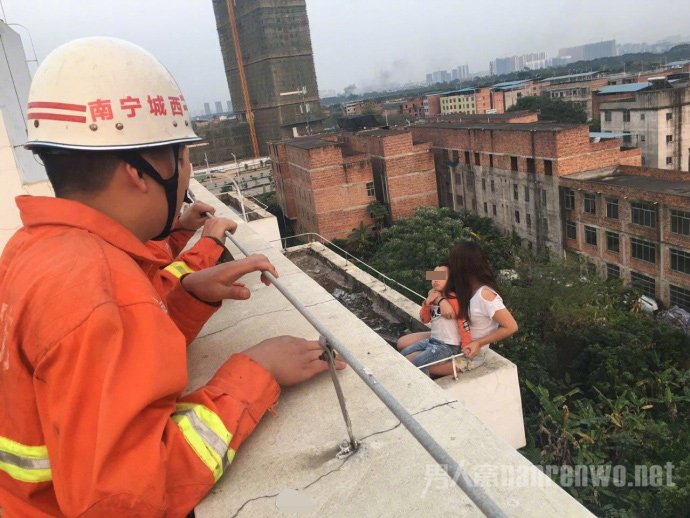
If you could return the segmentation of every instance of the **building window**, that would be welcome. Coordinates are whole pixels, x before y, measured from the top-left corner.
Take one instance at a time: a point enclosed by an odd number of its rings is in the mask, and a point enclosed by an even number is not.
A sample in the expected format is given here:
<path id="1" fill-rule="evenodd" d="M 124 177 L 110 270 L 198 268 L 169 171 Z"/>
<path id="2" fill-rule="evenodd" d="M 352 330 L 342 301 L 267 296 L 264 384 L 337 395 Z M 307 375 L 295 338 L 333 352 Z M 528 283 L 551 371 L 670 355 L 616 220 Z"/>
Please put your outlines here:
<path id="1" fill-rule="evenodd" d="M 375 196 L 375 191 L 374 182 L 369 182 L 366 184 L 367 194 L 370 198 L 371 197 Z"/>
<path id="2" fill-rule="evenodd" d="M 591 214 L 596 214 L 596 204 L 595 195 L 591 193 L 584 193 L 584 212 Z"/>
<path id="3" fill-rule="evenodd" d="M 636 238 L 631 238 L 631 253 L 633 258 L 645 261 L 651 263 L 656 263 L 656 244 L 648 241 Z"/>
<path id="4" fill-rule="evenodd" d="M 671 270 L 687 274 L 690 274 L 690 253 L 679 250 L 674 249 L 670 249 L 671 265 Z"/>
<path id="5" fill-rule="evenodd" d="M 544 160 L 544 167 L 545 175 L 550 176 L 552 176 L 553 172 L 552 165 L 552 161 L 550 160 Z"/>
<path id="6" fill-rule="evenodd" d="M 527 172 L 532 174 L 536 173 L 535 159 L 531 158 L 527 158 Z"/>
<path id="7" fill-rule="evenodd" d="M 528 212 L 528 214 L 526 214 L 526 224 L 527 228 L 531 228 L 531 216 Z"/>
<path id="8" fill-rule="evenodd" d="M 631 203 L 632 223 L 638 225 L 652 228 L 656 228 L 656 209 L 654 205 L 639 202 L 637 203 Z"/>
<path id="9" fill-rule="evenodd" d="M 618 199 L 612 198 L 606 198 L 606 205 L 607 209 L 606 217 L 612 219 L 619 219 L 619 204 Z"/>
<path id="10" fill-rule="evenodd" d="M 671 165 L 673 164 L 673 160 L 671 156 L 667 157 L 666 158 L 666 165 Z"/>
<path id="11" fill-rule="evenodd" d="M 516 184 L 514 184 L 513 189 L 514 200 L 517 201 L 519 201 L 519 196 L 518 185 Z"/>
<path id="12" fill-rule="evenodd" d="M 565 189 L 564 192 L 564 205 L 566 210 L 572 210 L 574 209 L 575 201 L 575 195 L 573 190 L 569 189 Z"/>
<path id="13" fill-rule="evenodd" d="M 606 264 L 607 278 L 608 280 L 619 279 L 620 277 L 620 267 L 617 265 L 609 263 Z"/>
<path id="14" fill-rule="evenodd" d="M 618 233 L 606 231 L 607 247 L 608 252 L 618 253 L 620 250 L 620 238 Z"/>
<path id="15" fill-rule="evenodd" d="M 631 284 L 633 288 L 638 290 L 644 295 L 651 297 L 655 297 L 655 280 L 649 277 L 633 271 L 631 271 Z"/>
<path id="16" fill-rule="evenodd" d="M 491 181 L 491 191 L 492 193 L 495 192 L 495 183 L 493 179 Z"/>
<path id="17" fill-rule="evenodd" d="M 673 136 L 671 135 L 666 135 L 666 142 L 667 144 L 672 142 L 673 140 Z"/>
<path id="18" fill-rule="evenodd" d="M 525 202 L 529 202 L 530 200 L 530 195 L 529 186 L 525 186 L 524 189 L 524 194 Z"/>
<path id="19" fill-rule="evenodd" d="M 466 165 L 470 165 L 470 153 L 469 151 L 465 151 L 464 153 L 465 163 Z"/>
<path id="20" fill-rule="evenodd" d="M 497 206 L 494 204 L 492 204 L 492 210 L 493 216 L 497 216 Z"/>
<path id="21" fill-rule="evenodd" d="M 640 135 L 640 140 L 641 142 L 645 142 L 646 140 L 646 136 L 644 135 Z"/>
<path id="22" fill-rule="evenodd" d="M 666 113 L 666 120 L 668 121 L 672 120 L 672 113 L 670 112 L 668 113 Z"/>
<path id="23" fill-rule="evenodd" d="M 606 110 L 608 111 L 604 111 L 604 118 L 605 122 L 611 122 L 612 118 L 611 113 L 611 111 Z"/>
<path id="24" fill-rule="evenodd" d="M 485 191 L 486 191 L 486 181 L 483 177 L 482 179 L 482 190 Z"/>
<path id="25" fill-rule="evenodd" d="M 487 214 L 488 214 L 488 206 L 487 202 L 484 202 L 483 205 L 484 213 Z"/>
<path id="26" fill-rule="evenodd" d="M 597 244 L 597 232 L 595 227 L 593 227 L 585 225 L 585 240 L 586 244 L 594 246 L 598 245 Z"/>
<path id="27" fill-rule="evenodd" d="M 474 153 L 474 161 L 476 166 L 480 166 L 480 154 L 478 153 Z"/>
<path id="28" fill-rule="evenodd" d="M 642 113 L 640 115 L 640 120 L 644 121 L 645 119 L 645 115 L 646 114 Z"/>
<path id="29" fill-rule="evenodd" d="M 516 157 L 512 157 L 510 158 L 511 162 L 511 171 L 518 171 L 518 158 Z"/>
<path id="30" fill-rule="evenodd" d="M 541 221 L 542 221 L 542 228 L 544 235 L 544 237 L 548 237 L 548 218 L 544 217 Z"/>
<path id="31" fill-rule="evenodd" d="M 671 232 L 674 233 L 683 235 L 690 236 L 690 212 L 683 211 L 677 210 L 671 210 Z"/>
<path id="32" fill-rule="evenodd" d="M 547 193 L 545 189 L 542 189 L 541 193 L 542 197 L 542 208 L 546 208 L 547 204 Z"/>
<path id="33" fill-rule="evenodd" d="M 623 113 L 623 122 L 630 122 L 630 111 L 628 110 L 624 110 Z"/>
<path id="34" fill-rule="evenodd" d="M 670 306 L 677 306 L 687 311 L 690 311 L 690 290 L 679 287 L 678 286 L 670 285 Z"/>
<path id="35" fill-rule="evenodd" d="M 494 166 L 493 156 L 491 153 L 489 156 L 489 166 L 492 167 Z"/>

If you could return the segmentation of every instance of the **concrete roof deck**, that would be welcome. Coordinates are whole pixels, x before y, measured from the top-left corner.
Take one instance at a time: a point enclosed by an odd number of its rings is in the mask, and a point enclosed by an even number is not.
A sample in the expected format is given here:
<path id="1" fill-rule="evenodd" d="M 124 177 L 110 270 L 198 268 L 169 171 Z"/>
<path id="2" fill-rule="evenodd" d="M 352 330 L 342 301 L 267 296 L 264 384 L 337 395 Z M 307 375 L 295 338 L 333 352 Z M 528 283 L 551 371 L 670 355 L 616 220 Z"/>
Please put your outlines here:
<path id="1" fill-rule="evenodd" d="M 482 515 L 478 510 L 350 368 L 339 373 L 355 435 L 363 444 L 356 454 L 343 460 L 334 457 L 338 446 L 347 436 L 330 377 L 326 373 L 302 385 L 284 390 L 274 416 L 266 415 L 235 457 L 230 469 L 196 510 L 197 518 L 240 516 L 294 516 L 298 510 L 301 516 L 365 516 Z M 586 509 L 537 469 L 436 384 L 399 355 L 389 345 L 296 266 L 256 234 L 233 213 L 197 184 L 192 188 L 197 198 L 216 207 L 217 215 L 234 218 L 240 224 L 235 234 L 250 250 L 266 254 L 279 271 L 281 282 L 318 317 L 456 460 L 477 480 L 509 516 L 591 516 Z M 263 286 L 257 273 L 242 278 L 253 293 L 250 301 L 226 301 L 189 348 L 189 391 L 204 384 L 228 356 L 273 335 L 288 334 L 316 339 L 317 333 L 275 288 Z M 486 469 L 517 474 L 513 481 L 503 478 L 492 484 L 486 481 Z M 241 252 L 229 245 L 234 257 L 242 257 Z"/>
<path id="2" fill-rule="evenodd" d="M 660 194 L 690 197 L 690 173 L 687 180 L 666 179 L 661 176 L 642 176 L 627 174 L 617 169 L 608 168 L 595 171 L 587 171 L 566 176 L 562 179 L 571 179 L 585 181 L 610 186 L 621 187 Z"/>

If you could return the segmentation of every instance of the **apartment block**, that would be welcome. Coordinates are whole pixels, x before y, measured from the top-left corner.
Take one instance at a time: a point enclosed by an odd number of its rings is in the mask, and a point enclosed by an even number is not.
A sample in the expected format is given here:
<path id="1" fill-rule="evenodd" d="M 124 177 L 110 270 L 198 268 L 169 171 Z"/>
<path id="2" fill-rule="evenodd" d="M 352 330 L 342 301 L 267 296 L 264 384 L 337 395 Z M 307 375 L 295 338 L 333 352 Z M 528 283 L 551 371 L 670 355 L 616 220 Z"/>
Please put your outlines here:
<path id="1" fill-rule="evenodd" d="M 621 132 L 637 137 L 642 153 L 643 165 L 654 168 L 681 171 L 690 171 L 690 83 L 686 80 L 671 81 L 661 78 L 644 83 L 606 87 L 598 91 L 602 131 Z M 600 98 L 608 96 L 603 103 Z M 617 99 L 610 97 L 618 93 Z"/>
<path id="2" fill-rule="evenodd" d="M 567 250 L 585 257 L 593 270 L 608 279 L 618 278 L 669 306 L 676 305 L 690 311 L 690 174 L 659 169 L 623 166 L 592 171 L 577 173 L 561 179 L 561 200 L 564 242 Z"/>
<path id="3" fill-rule="evenodd" d="M 441 94 L 429 94 L 423 97 L 423 107 L 424 117 L 427 118 L 436 116 L 441 113 L 440 104 L 440 98 Z"/>
<path id="4" fill-rule="evenodd" d="M 586 111 L 588 120 L 593 119 L 592 92 L 608 84 L 608 79 L 604 77 L 597 77 L 600 75 L 595 72 L 587 72 L 585 73 L 573 74 L 562 76 L 551 77 L 544 80 L 541 93 L 551 98 L 560 100 L 576 104 Z"/>
<path id="5" fill-rule="evenodd" d="M 260 151 L 263 156 L 267 151 L 267 143 L 298 134 L 320 131 L 325 117 L 320 108 L 317 83 L 305 0 L 236 0 L 233 4 L 240 47 Z M 242 90 L 235 45 L 229 21 L 228 5 L 225 0 L 212 0 L 220 45 L 234 109 L 240 118 L 246 121 L 247 110 Z"/>
<path id="6" fill-rule="evenodd" d="M 378 129 L 351 133 L 325 134 L 282 141 L 269 146 L 278 202 L 287 218 L 291 220 L 296 234 L 314 232 L 328 239 L 347 238 L 363 221 L 367 226 L 373 223 L 367 209 L 369 203 L 378 200 L 388 208 L 391 220 L 411 216 L 418 206 L 439 206 L 431 144 L 414 140 L 411 131 Z"/>
<path id="7" fill-rule="evenodd" d="M 477 88 L 472 87 L 444 93 L 440 95 L 440 111 L 442 115 L 446 115 L 459 113 L 470 114 L 477 114 L 494 113 L 491 91 L 490 87 Z"/>
<path id="8" fill-rule="evenodd" d="M 525 96 L 535 96 L 540 95 L 545 83 L 539 83 L 529 80 L 517 80 L 494 84 L 491 88 L 493 107 L 497 113 L 502 113 L 517 103 L 519 99 Z"/>
<path id="9" fill-rule="evenodd" d="M 623 164 L 640 165 L 640 149 L 623 150 L 615 140 L 590 143 L 588 126 L 544 123 L 523 123 L 517 124 L 464 122 L 460 123 L 432 123 L 412 128 L 414 140 L 432 142 L 440 204 L 459 210 L 466 210 L 493 220 L 506 233 L 515 232 L 528 248 L 546 248 L 555 253 L 562 253 L 563 247 L 559 198 L 559 178 L 575 173 Z"/>

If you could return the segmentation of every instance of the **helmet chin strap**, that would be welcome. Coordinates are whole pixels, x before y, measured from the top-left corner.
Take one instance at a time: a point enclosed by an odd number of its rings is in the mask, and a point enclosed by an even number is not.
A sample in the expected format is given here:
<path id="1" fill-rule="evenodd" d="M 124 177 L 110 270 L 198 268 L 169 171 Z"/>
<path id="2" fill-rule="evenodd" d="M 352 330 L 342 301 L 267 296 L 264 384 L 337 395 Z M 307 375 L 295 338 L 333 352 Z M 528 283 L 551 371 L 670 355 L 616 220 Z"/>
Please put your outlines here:
<path id="1" fill-rule="evenodd" d="M 136 169 L 141 173 L 145 174 L 161 185 L 165 191 L 168 208 L 167 220 L 164 229 L 152 240 L 160 240 L 164 239 L 170 234 L 176 214 L 177 202 L 177 196 L 179 176 L 179 145 L 173 145 L 174 163 L 174 175 L 169 179 L 163 179 L 153 166 L 138 153 L 132 150 L 126 150 L 118 152 L 118 156 L 124 161 Z"/>

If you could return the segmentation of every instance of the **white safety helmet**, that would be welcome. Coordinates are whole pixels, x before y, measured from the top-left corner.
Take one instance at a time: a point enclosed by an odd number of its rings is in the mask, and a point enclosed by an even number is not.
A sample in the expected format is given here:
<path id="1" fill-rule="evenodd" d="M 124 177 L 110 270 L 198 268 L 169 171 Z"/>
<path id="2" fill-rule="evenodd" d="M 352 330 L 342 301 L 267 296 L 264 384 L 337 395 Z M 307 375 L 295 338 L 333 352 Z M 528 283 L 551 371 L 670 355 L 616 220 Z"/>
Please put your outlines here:
<path id="1" fill-rule="evenodd" d="M 164 66 L 152 55 L 138 46 L 120 39 L 101 37 L 74 40 L 58 48 L 48 55 L 37 70 L 31 85 L 27 110 L 28 136 L 26 147 L 38 151 L 47 148 L 87 150 L 123 150 L 184 143 L 200 140 L 193 130 L 189 112 L 184 98 L 175 80 Z"/>

